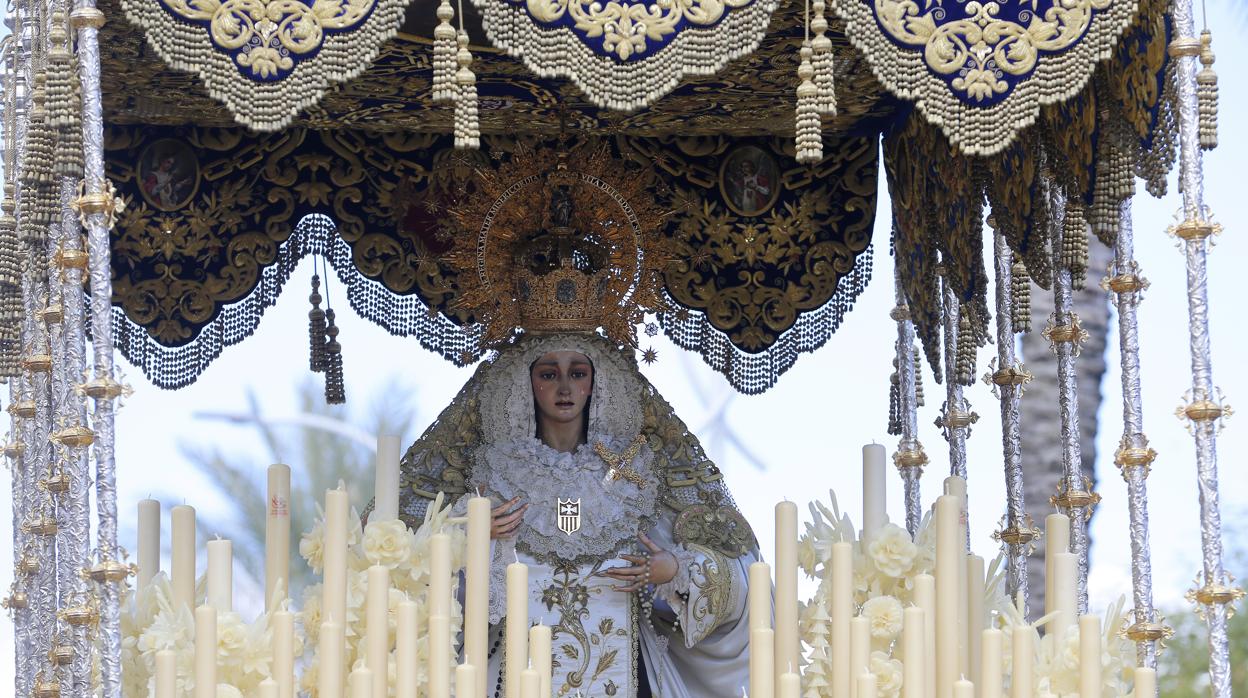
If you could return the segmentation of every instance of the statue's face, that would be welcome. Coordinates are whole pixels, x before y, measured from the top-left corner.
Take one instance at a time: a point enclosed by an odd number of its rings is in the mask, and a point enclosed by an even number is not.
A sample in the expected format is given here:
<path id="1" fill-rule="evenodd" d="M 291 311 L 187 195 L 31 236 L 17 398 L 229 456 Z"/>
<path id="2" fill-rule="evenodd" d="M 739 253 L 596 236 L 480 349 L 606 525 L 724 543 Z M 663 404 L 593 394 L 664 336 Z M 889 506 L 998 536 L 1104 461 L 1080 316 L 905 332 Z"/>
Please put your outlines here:
<path id="1" fill-rule="evenodd" d="M 593 379 L 593 365 L 585 355 L 574 351 L 556 351 L 543 354 L 531 367 L 531 383 L 540 422 L 546 420 L 558 423 L 567 423 L 580 418 L 592 393 Z"/>

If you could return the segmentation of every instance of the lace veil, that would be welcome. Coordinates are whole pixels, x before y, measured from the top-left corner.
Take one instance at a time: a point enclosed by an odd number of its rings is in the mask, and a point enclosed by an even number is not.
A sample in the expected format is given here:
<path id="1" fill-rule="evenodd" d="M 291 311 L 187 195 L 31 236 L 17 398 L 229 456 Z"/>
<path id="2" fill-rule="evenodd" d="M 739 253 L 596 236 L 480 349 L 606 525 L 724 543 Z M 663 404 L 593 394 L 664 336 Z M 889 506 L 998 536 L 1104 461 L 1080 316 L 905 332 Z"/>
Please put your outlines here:
<path id="1" fill-rule="evenodd" d="M 563 350 L 578 351 L 589 357 L 595 368 L 588 427 L 591 441 L 598 437 L 616 443 L 627 443 L 641 433 L 654 456 L 653 466 L 662 503 L 677 514 L 673 532 L 678 542 L 708 546 L 733 559 L 757 547 L 752 530 L 736 508 L 718 468 L 706 456 L 699 442 L 640 371 L 630 352 L 597 335 L 573 334 L 525 335 L 499 350 L 490 360 L 484 361 L 449 406 L 406 452 L 401 461 L 400 516 L 413 528 L 423 521 L 427 504 L 443 491 L 450 501 L 474 488 L 473 468 L 484 445 L 535 435 L 536 426 L 529 366 L 545 352 Z"/>

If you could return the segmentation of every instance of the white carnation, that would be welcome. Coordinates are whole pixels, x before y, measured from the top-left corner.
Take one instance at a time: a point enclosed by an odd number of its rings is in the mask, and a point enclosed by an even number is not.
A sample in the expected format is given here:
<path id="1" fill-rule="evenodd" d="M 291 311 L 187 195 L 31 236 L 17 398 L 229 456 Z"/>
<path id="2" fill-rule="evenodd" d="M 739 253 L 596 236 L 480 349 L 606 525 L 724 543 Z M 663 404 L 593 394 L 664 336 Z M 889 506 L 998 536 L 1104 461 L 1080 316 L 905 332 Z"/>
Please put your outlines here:
<path id="1" fill-rule="evenodd" d="M 902 577 L 910 569 L 918 551 L 917 547 L 912 541 L 907 531 L 896 525 L 889 523 L 880 528 L 871 539 L 868 549 L 875 566 L 881 573 L 894 578 Z"/>
<path id="2" fill-rule="evenodd" d="M 899 600 L 892 596 L 885 595 L 872 598 L 863 603 L 862 616 L 868 620 L 872 638 L 876 640 L 890 641 L 896 638 L 901 631 L 903 619 L 903 609 Z"/>
<path id="3" fill-rule="evenodd" d="M 877 695 L 881 698 L 896 698 L 900 693 L 903 683 L 903 666 L 900 661 L 890 658 L 887 653 L 880 651 L 873 651 L 870 656 L 869 667 L 870 672 L 876 676 L 877 682 Z"/>
<path id="4" fill-rule="evenodd" d="M 409 563 L 412 551 L 412 537 L 404 523 L 398 519 L 370 522 L 363 534 L 363 547 L 365 555 L 371 564 L 383 565 L 393 570 Z"/>

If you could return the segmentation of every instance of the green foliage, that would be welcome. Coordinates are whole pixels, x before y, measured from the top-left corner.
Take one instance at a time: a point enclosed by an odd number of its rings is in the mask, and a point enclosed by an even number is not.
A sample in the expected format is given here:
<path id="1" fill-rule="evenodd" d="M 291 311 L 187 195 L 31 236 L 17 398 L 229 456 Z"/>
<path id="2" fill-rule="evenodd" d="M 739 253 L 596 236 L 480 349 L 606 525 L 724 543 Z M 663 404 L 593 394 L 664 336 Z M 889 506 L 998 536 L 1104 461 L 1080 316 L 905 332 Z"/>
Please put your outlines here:
<path id="1" fill-rule="evenodd" d="M 236 448 L 226 451 L 221 443 L 180 445 L 184 457 L 213 482 L 214 486 L 232 508 L 220 517 L 199 516 L 197 522 L 201 541 L 219 534 L 232 540 L 235 576 L 247 575 L 261 591 L 264 583 L 267 471 L 268 464 L 283 462 L 291 466 L 291 598 L 299 599 L 305 586 L 315 582 L 311 571 L 298 553 L 300 535 L 312 526 L 318 517 L 325 491 L 344 481 L 354 507 L 361 513 L 374 492 L 374 454 L 370 449 L 340 434 L 304 426 L 276 426 L 263 422 L 255 394 L 249 390 L 246 396 L 250 421 L 238 428 L 255 430 L 267 449 L 267 453 L 239 454 Z M 405 435 L 415 418 L 415 410 L 411 407 L 413 391 L 402 387 L 398 381 L 387 381 L 392 390 L 372 401 L 364 416 L 350 414 L 345 406 L 326 405 L 320 382 L 310 378 L 298 386 L 300 413 L 340 421 L 372 434 L 387 433 Z"/>

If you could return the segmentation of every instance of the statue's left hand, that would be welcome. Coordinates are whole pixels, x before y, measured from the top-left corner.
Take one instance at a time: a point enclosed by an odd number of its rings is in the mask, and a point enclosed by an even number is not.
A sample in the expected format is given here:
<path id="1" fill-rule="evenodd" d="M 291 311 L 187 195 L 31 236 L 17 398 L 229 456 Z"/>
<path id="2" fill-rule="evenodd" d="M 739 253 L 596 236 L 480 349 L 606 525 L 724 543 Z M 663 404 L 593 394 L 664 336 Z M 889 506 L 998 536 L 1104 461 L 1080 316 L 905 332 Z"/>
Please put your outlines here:
<path id="1" fill-rule="evenodd" d="M 646 534 L 640 534 L 639 539 L 648 552 L 641 555 L 624 554 L 619 557 L 629 562 L 632 566 L 619 566 L 606 569 L 601 574 L 626 583 L 625 586 L 618 586 L 613 589 L 622 592 L 635 592 L 650 584 L 658 585 L 666 583 L 675 577 L 678 563 L 674 555 L 658 546 Z"/>

